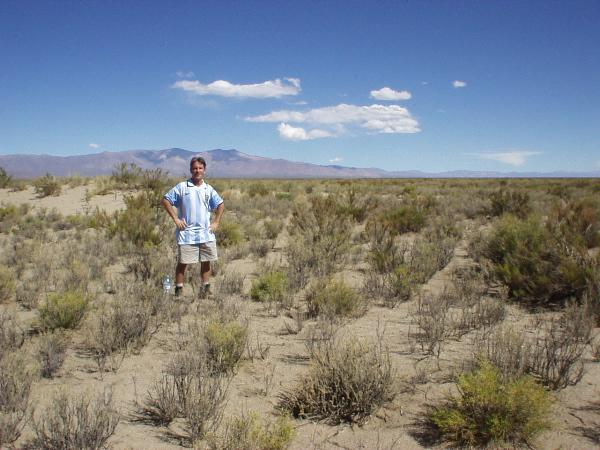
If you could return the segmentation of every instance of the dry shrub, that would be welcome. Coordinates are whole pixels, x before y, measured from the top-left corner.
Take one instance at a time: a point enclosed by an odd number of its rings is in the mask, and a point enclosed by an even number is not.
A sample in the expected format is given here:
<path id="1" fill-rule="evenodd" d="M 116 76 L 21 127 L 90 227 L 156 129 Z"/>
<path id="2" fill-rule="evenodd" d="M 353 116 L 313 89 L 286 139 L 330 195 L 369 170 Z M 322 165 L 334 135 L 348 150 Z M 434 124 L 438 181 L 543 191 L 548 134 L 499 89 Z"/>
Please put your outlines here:
<path id="1" fill-rule="evenodd" d="M 484 274 L 475 267 L 467 267 L 454 270 L 451 279 L 451 286 L 448 292 L 453 313 L 451 319 L 454 332 L 460 336 L 477 329 L 490 327 L 503 320 L 506 314 L 505 304 L 501 299 L 484 297 L 487 287 Z"/>
<path id="2" fill-rule="evenodd" d="M 53 176 L 47 173 L 44 177 L 39 178 L 33 181 L 33 186 L 36 194 L 41 198 L 49 196 L 56 196 L 60 195 L 61 191 L 61 185 L 57 179 Z"/>
<path id="3" fill-rule="evenodd" d="M 439 429 L 445 439 L 458 446 L 482 447 L 491 443 L 499 446 L 510 445 L 528 444 L 535 435 L 550 427 L 549 418 L 553 401 L 549 394 L 530 377 L 523 376 L 513 380 L 504 379 L 500 371 L 489 362 L 483 361 L 478 369 L 471 373 L 459 376 L 458 395 L 449 398 L 444 405 L 434 408 L 431 412 L 431 420 Z"/>
<path id="4" fill-rule="evenodd" d="M 186 349 L 174 355 L 168 364 L 160 379 L 154 383 L 149 391 L 143 404 L 138 406 L 137 419 L 161 425 L 168 425 L 174 418 L 184 418 L 186 422 L 187 439 L 193 443 L 204 437 L 207 433 L 216 431 L 222 419 L 224 405 L 226 398 L 231 375 L 215 373 L 214 368 L 200 352 L 191 353 Z"/>
<path id="5" fill-rule="evenodd" d="M 66 356 L 66 341 L 65 337 L 55 333 L 41 335 L 38 345 L 37 356 L 40 366 L 40 372 L 42 377 L 47 378 L 52 378 L 62 365 Z"/>
<path id="6" fill-rule="evenodd" d="M 30 388 L 32 381 L 32 376 L 26 368 L 26 363 L 23 358 L 15 354 L 10 354 L 3 357 L 0 361 L 0 446 L 11 443 L 18 439 L 24 426 L 28 422 L 29 399 Z"/>
<path id="7" fill-rule="evenodd" d="M 242 450 L 283 450 L 287 448 L 295 433 L 291 420 L 284 416 L 279 416 L 275 422 L 267 423 L 256 413 L 251 413 L 248 415 L 243 415 L 239 417 L 235 417 L 226 423 L 225 428 L 219 435 L 210 436 L 208 440 L 208 448 L 212 450 L 227 450 L 231 449 Z"/>
<path id="8" fill-rule="evenodd" d="M 245 276 L 239 273 L 231 271 L 223 271 L 217 282 L 217 292 L 222 295 L 238 295 L 243 292 L 244 282 Z"/>
<path id="9" fill-rule="evenodd" d="M 61 392 L 54 399 L 52 404 L 48 407 L 33 420 L 32 427 L 35 433 L 35 437 L 30 443 L 31 448 L 57 449 L 101 449 L 106 447 L 106 442 L 114 432 L 119 421 L 120 417 L 113 407 L 111 398 L 103 395 L 94 400 L 88 395 L 82 395 L 70 398 L 65 392 Z"/>
<path id="10" fill-rule="evenodd" d="M 419 237 L 409 244 L 405 242 L 398 243 L 393 232 L 387 225 L 371 222 L 367 227 L 367 233 L 370 239 L 370 248 L 367 260 L 370 266 L 367 272 L 363 288 L 368 295 L 381 298 L 386 306 L 394 307 L 398 303 L 409 299 L 418 285 L 424 283 L 439 270 L 446 266 L 453 256 L 456 243 L 458 236 L 458 232 L 444 223 L 435 224 L 423 232 L 423 237 Z"/>
<path id="11" fill-rule="evenodd" d="M 0 264 L 0 304 L 5 302 L 11 299 L 16 291 L 16 287 L 15 280 L 16 276 L 13 270 L 6 266 Z"/>
<path id="12" fill-rule="evenodd" d="M 23 344 L 25 339 L 25 333 L 17 323 L 13 315 L 7 312 L 0 312 L 0 362 L 6 356 L 20 348 Z"/>
<path id="13" fill-rule="evenodd" d="M 267 218 L 262 223 L 264 231 L 264 234 L 267 239 L 272 240 L 276 239 L 279 234 L 283 228 L 283 222 L 277 219 Z"/>
<path id="14" fill-rule="evenodd" d="M 553 225 L 559 228 L 562 234 L 568 236 L 570 241 L 576 241 L 587 248 L 591 248 L 600 246 L 600 204 L 597 199 L 597 195 L 593 197 L 586 197 L 567 202 L 561 202 L 552 209 L 550 221 Z"/>
<path id="15" fill-rule="evenodd" d="M 338 424 L 342 422 L 353 422 L 362 423 L 380 406 L 393 398 L 393 373 L 388 351 L 380 345 L 368 345 L 352 338 L 342 340 L 334 339 L 325 341 L 313 352 L 311 364 L 308 373 L 304 375 L 295 387 L 280 394 L 279 408 L 288 411 L 295 417 L 323 420 L 331 424 Z"/>
<path id="16" fill-rule="evenodd" d="M 535 328 L 543 331 L 538 335 L 534 353 L 532 359 L 530 371 L 541 379 L 543 383 L 551 389 L 560 389 L 577 383 L 583 375 L 583 363 L 582 358 L 585 348 L 591 343 L 593 320 L 586 305 L 580 306 L 573 303 L 566 308 L 565 312 L 561 317 L 552 319 Z"/>
<path id="17" fill-rule="evenodd" d="M 583 375 L 583 364 L 582 357 L 585 349 L 591 341 L 593 322 L 586 306 L 578 306 L 571 303 L 561 317 L 542 321 L 534 324 L 537 334 L 533 339 L 526 339 L 522 332 L 517 332 L 508 328 L 497 330 L 479 345 L 479 352 L 484 358 L 488 359 L 501 370 L 504 375 L 512 378 L 527 373 L 533 376 L 550 389 L 560 389 L 577 383 Z"/>
<path id="18" fill-rule="evenodd" d="M 46 301 L 38 307 L 39 325 L 44 330 L 54 330 L 58 328 L 75 328 L 79 323 L 84 315 L 88 305 L 88 298 L 80 291 L 68 291 L 63 293 L 52 293 L 48 294 Z"/>
<path id="19" fill-rule="evenodd" d="M 299 202 L 295 204 L 289 226 L 290 238 L 286 251 L 288 266 L 288 275 L 290 282 L 290 287 L 295 291 L 305 287 L 311 275 L 318 276 L 326 276 L 334 272 L 346 259 L 351 243 L 351 217 L 343 211 L 336 199 L 332 196 L 325 197 L 315 195 L 310 197 L 308 202 Z"/>
<path id="20" fill-rule="evenodd" d="M 358 317 L 365 314 L 367 307 L 367 303 L 358 292 L 346 285 L 342 280 L 332 279 L 317 279 L 309 287 L 305 298 L 307 305 L 309 317 L 314 317 L 322 315 L 332 319 L 344 317 Z"/>
<path id="21" fill-rule="evenodd" d="M 443 342 L 450 336 L 451 328 L 451 321 L 449 311 L 451 303 L 451 299 L 447 292 L 445 291 L 437 295 L 426 292 L 419 293 L 416 309 L 413 314 L 413 322 L 419 327 L 419 332 L 416 336 L 420 344 L 422 349 L 425 353 L 439 357 L 442 347 Z"/>
<path id="22" fill-rule="evenodd" d="M 90 322 L 90 326 L 86 328 L 86 337 L 85 346 L 97 363 L 99 371 L 103 372 L 108 358 L 112 358 L 111 362 L 112 370 L 116 368 L 113 354 L 130 349 L 137 350 L 144 346 L 159 327 L 161 322 L 160 314 L 164 308 L 162 290 L 140 283 L 134 283 L 120 288 L 113 302 L 101 305 L 96 311 L 93 318 Z"/>
<path id="23" fill-rule="evenodd" d="M 525 218 L 531 210 L 531 205 L 530 198 L 528 193 L 514 190 L 506 190 L 502 188 L 490 194 L 490 200 L 491 204 L 490 209 L 490 214 L 494 216 L 500 216 L 506 213 L 512 214 L 520 218 Z"/>

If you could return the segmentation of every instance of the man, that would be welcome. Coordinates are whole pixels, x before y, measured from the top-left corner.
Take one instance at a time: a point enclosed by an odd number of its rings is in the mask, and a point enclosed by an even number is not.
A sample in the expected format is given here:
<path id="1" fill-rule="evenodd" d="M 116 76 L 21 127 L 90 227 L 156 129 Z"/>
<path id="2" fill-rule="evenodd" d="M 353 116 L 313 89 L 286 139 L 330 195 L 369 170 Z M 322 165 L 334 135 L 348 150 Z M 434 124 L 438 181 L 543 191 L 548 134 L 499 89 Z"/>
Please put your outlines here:
<path id="1" fill-rule="evenodd" d="M 217 250 L 214 232 L 218 229 L 224 210 L 223 200 L 212 186 L 204 182 L 206 163 L 202 157 L 196 156 L 191 159 L 190 164 L 191 178 L 178 184 L 166 193 L 162 201 L 163 206 L 176 225 L 176 235 L 178 247 L 178 261 L 176 269 L 176 282 L 175 295 L 180 296 L 183 290 L 184 278 L 187 265 L 200 262 L 201 270 L 202 286 L 200 290 L 200 298 L 207 297 L 210 291 L 211 261 L 217 261 Z M 215 213 L 211 223 L 211 212 Z"/>

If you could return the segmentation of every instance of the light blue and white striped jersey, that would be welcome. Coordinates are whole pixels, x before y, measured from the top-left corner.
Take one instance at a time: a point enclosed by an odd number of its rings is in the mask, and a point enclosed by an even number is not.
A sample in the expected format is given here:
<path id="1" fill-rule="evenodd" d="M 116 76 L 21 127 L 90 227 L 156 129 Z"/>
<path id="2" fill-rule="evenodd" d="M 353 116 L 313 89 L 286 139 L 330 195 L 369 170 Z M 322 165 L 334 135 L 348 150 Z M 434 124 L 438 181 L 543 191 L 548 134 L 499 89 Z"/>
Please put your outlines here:
<path id="1" fill-rule="evenodd" d="M 210 212 L 216 209 L 223 201 L 214 188 L 205 182 L 198 186 L 194 185 L 193 180 L 189 179 L 178 184 L 165 194 L 164 198 L 178 209 L 178 215 L 179 219 L 185 219 L 187 226 L 184 230 L 176 229 L 177 245 L 188 244 L 197 244 L 216 240 L 214 233 L 210 232 L 209 228 L 210 222 Z"/>

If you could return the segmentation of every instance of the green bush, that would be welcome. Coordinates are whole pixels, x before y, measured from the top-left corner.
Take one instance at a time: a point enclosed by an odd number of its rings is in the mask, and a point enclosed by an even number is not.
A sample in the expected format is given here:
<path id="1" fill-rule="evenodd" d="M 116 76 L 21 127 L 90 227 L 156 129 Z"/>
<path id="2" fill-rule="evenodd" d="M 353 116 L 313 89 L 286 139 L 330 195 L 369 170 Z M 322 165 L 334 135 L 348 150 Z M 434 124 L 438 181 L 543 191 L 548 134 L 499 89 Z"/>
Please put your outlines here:
<path id="1" fill-rule="evenodd" d="M 508 287 L 510 297 L 533 303 L 545 303 L 556 300 L 562 300 L 571 296 L 580 297 L 584 292 L 595 270 L 593 263 L 582 249 L 576 247 L 546 227 L 538 217 L 531 217 L 526 220 L 521 220 L 509 215 L 502 218 L 493 230 L 487 241 L 485 254 L 492 261 L 494 276 Z"/>
<path id="2" fill-rule="evenodd" d="M 219 320 L 212 320 L 207 325 L 205 329 L 205 335 L 207 355 L 212 362 L 216 372 L 233 372 L 240 359 L 246 346 L 248 335 L 248 328 L 236 321 L 223 322 Z"/>
<path id="3" fill-rule="evenodd" d="M 248 416 L 236 417 L 227 424 L 223 435 L 219 437 L 213 435 L 209 440 L 209 449 L 214 450 L 227 450 L 231 449 L 242 450 L 283 450 L 287 448 L 295 433 L 291 420 L 285 416 L 281 416 L 273 423 L 265 423 L 256 413 L 252 413 Z"/>
<path id="4" fill-rule="evenodd" d="M 59 328 L 75 328 L 82 319 L 88 305 L 88 301 L 85 295 L 79 291 L 70 291 L 63 293 L 50 293 L 47 298 L 46 302 L 38 308 L 39 320 L 41 328 L 45 330 L 53 330 Z"/>
<path id="5" fill-rule="evenodd" d="M 491 215 L 498 216 L 506 213 L 510 213 L 520 218 L 525 218 L 531 210 L 529 193 L 525 192 L 504 190 L 505 189 L 500 189 L 494 192 L 490 196 L 491 205 L 490 210 Z"/>
<path id="6" fill-rule="evenodd" d="M 295 417 L 323 420 L 330 424 L 338 424 L 344 422 L 352 422 L 363 423 L 379 406 L 392 399 L 394 394 L 392 389 L 393 379 L 389 353 L 379 345 L 369 346 L 351 338 L 346 340 L 329 340 L 314 350 L 311 365 L 308 372 L 292 390 L 283 392 L 280 396 L 279 408 L 291 413 Z"/>
<path id="7" fill-rule="evenodd" d="M 124 188 L 134 188 L 138 186 L 142 177 L 142 169 L 134 163 L 126 164 L 128 163 L 121 163 L 116 165 L 111 175 L 111 180 L 119 185 Z"/>
<path id="8" fill-rule="evenodd" d="M 219 226 L 216 232 L 218 238 L 218 242 L 220 246 L 224 248 L 236 246 L 243 241 L 244 235 L 241 227 L 238 223 L 227 221 L 222 221 Z"/>
<path id="9" fill-rule="evenodd" d="M 490 443 L 499 444 L 527 444 L 536 434 L 550 427 L 549 418 L 553 401 L 549 393 L 528 376 L 523 376 L 515 380 L 504 380 L 499 370 L 486 360 L 474 373 L 460 375 L 458 383 L 459 394 L 448 399 L 445 405 L 432 409 L 431 419 L 445 438 L 455 445 L 481 447 Z"/>
<path id="10" fill-rule="evenodd" d="M 33 183 L 34 189 L 36 194 L 41 198 L 49 196 L 56 196 L 60 195 L 61 191 L 61 187 L 60 183 L 56 179 L 56 178 L 49 174 L 44 175 L 46 176 L 36 179 Z"/>
<path id="11" fill-rule="evenodd" d="M 312 284 L 306 295 L 306 300 L 308 308 L 308 316 L 313 317 L 321 315 L 331 318 L 340 317 L 357 317 L 363 315 L 366 311 L 366 303 L 356 291 L 348 286 L 342 280 L 337 280 L 319 279 Z"/>
<path id="12" fill-rule="evenodd" d="M 0 188 L 6 188 L 10 186 L 12 182 L 12 178 L 6 171 L 3 167 L 0 167 Z"/>
<path id="13" fill-rule="evenodd" d="M 284 272 L 276 271 L 270 271 L 265 273 L 255 280 L 253 281 L 250 293 L 251 298 L 260 302 L 279 303 L 283 302 L 288 290 L 288 280 L 287 276 Z"/>
<path id="14" fill-rule="evenodd" d="M 380 220 L 384 224 L 395 234 L 400 234 L 408 232 L 418 232 L 424 227 L 426 219 L 426 211 L 419 205 L 409 204 L 385 212 L 381 218 L 375 220 Z"/>
<path id="15" fill-rule="evenodd" d="M 106 227 L 110 236 L 119 236 L 123 241 L 131 243 L 135 246 L 140 248 L 147 247 L 156 247 L 160 245 L 164 238 L 164 232 L 159 228 L 160 221 L 163 216 L 159 215 L 158 202 L 154 193 L 144 191 L 136 195 L 125 195 L 124 200 L 126 207 L 125 211 L 118 211 L 111 218 L 99 212 L 94 222 L 96 222 Z"/>

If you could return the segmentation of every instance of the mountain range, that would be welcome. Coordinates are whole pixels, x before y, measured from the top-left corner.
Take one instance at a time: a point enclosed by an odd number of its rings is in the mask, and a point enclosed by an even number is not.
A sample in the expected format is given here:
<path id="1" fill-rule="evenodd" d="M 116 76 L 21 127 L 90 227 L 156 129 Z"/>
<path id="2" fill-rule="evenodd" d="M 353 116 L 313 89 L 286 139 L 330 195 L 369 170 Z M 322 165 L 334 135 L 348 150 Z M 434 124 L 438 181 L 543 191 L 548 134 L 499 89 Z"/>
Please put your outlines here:
<path id="1" fill-rule="evenodd" d="M 600 177 L 600 171 L 590 172 L 525 172 L 453 171 L 433 173 L 412 170 L 402 171 L 388 171 L 376 168 L 358 168 L 335 165 L 319 165 L 250 155 L 234 149 L 219 149 L 197 152 L 176 148 L 158 150 L 133 150 L 117 152 L 105 152 L 85 155 L 65 156 L 16 154 L 12 155 L 0 155 L 0 166 L 9 174 L 15 178 L 33 178 L 49 174 L 56 176 L 67 176 L 76 175 L 87 176 L 110 175 L 118 165 L 132 163 L 144 169 L 162 169 L 171 175 L 185 177 L 189 175 L 189 160 L 196 155 L 204 157 L 207 163 L 207 176 L 211 178 L 485 178 L 508 177 L 512 178 L 535 177 Z"/>

